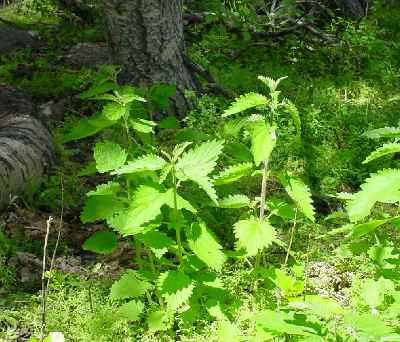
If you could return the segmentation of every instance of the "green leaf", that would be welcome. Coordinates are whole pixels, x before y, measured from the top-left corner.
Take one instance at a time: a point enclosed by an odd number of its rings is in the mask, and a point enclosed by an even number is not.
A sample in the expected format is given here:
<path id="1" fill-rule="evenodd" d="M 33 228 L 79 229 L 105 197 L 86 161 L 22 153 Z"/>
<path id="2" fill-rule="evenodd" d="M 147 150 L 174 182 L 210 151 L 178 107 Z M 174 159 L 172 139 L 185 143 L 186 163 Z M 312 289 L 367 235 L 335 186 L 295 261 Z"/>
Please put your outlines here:
<path id="1" fill-rule="evenodd" d="M 139 320 L 141 315 L 144 309 L 144 305 L 141 301 L 137 301 L 133 300 L 124 304 L 119 308 L 118 312 L 121 317 L 126 320 L 131 321 L 135 321 Z"/>
<path id="2" fill-rule="evenodd" d="M 115 93 L 118 94 L 120 101 L 125 104 L 125 105 L 134 102 L 132 101 L 147 102 L 144 98 L 136 94 L 135 90 L 132 86 L 126 85 L 122 86 L 121 85 Z"/>
<path id="3" fill-rule="evenodd" d="M 118 103 L 114 102 L 111 102 L 106 105 L 103 108 L 102 114 L 110 120 L 113 121 L 117 121 L 127 113 L 127 107 Z"/>
<path id="4" fill-rule="evenodd" d="M 241 163 L 243 164 L 239 164 L 231 166 L 230 166 L 217 175 L 214 179 L 214 185 L 220 185 L 229 184 L 234 182 L 245 176 L 250 175 L 253 169 L 253 164 L 251 163 Z"/>
<path id="5" fill-rule="evenodd" d="M 107 195 L 103 196 L 92 196 L 87 199 L 80 217 L 83 223 L 93 222 L 97 220 L 102 220 L 107 219 L 112 216 L 116 212 L 121 211 L 124 207 L 123 203 L 120 201 L 113 195 Z"/>
<path id="6" fill-rule="evenodd" d="M 174 116 L 168 116 L 160 121 L 158 125 L 159 128 L 164 129 L 177 129 L 181 128 L 181 126 L 179 120 Z"/>
<path id="7" fill-rule="evenodd" d="M 235 137 L 237 137 L 241 130 L 245 127 L 248 122 L 248 119 L 246 118 L 236 118 L 234 119 L 229 121 L 225 123 L 224 128 L 224 134 L 227 135 Z"/>
<path id="8" fill-rule="evenodd" d="M 90 236 L 84 243 L 82 247 L 84 250 L 102 254 L 109 254 L 113 252 L 117 247 L 117 237 L 114 233 L 107 231 L 99 231 Z"/>
<path id="9" fill-rule="evenodd" d="M 253 321 L 267 331 L 283 334 L 307 336 L 318 335 L 319 331 L 312 328 L 312 324 L 307 325 L 307 321 L 296 320 L 295 314 L 292 312 L 287 313 L 283 311 L 277 312 L 270 310 L 265 310 L 252 317 L 252 321 Z"/>
<path id="10" fill-rule="evenodd" d="M 129 122 L 130 124 L 134 130 L 145 134 L 152 133 L 154 132 L 154 128 L 157 124 L 154 122 L 149 120 L 141 119 L 130 119 Z"/>
<path id="11" fill-rule="evenodd" d="M 96 162 L 96 167 L 99 172 L 102 173 L 117 169 L 123 165 L 126 161 L 127 155 L 126 151 L 117 144 L 113 142 L 108 141 L 104 142 L 100 142 L 95 145 L 94 150 L 94 158 Z"/>
<path id="12" fill-rule="evenodd" d="M 120 279 L 113 284 L 111 288 L 110 298 L 113 300 L 123 299 L 130 298 L 136 298 L 141 296 L 151 287 L 149 283 L 139 278 L 136 272 L 132 270 L 128 270 L 127 272 L 122 275 Z"/>
<path id="13" fill-rule="evenodd" d="M 368 138 L 372 139 L 387 138 L 399 138 L 400 136 L 400 127 L 384 127 L 382 128 L 376 129 L 369 131 L 365 132 L 363 135 Z"/>
<path id="14" fill-rule="evenodd" d="M 240 341 L 240 329 L 234 324 L 227 320 L 223 320 L 219 322 L 218 329 L 218 342 L 227 342 Z"/>
<path id="15" fill-rule="evenodd" d="M 87 196 L 97 196 L 116 195 L 121 189 L 121 187 L 119 183 L 111 181 L 107 183 L 98 185 L 95 190 L 91 191 L 87 193 Z"/>
<path id="16" fill-rule="evenodd" d="M 141 242 L 147 247 L 151 249 L 152 251 L 156 256 L 156 257 L 160 259 L 164 254 L 168 252 L 168 250 L 173 244 L 173 240 L 170 238 L 164 233 L 157 230 L 152 230 L 138 237 Z"/>
<path id="17" fill-rule="evenodd" d="M 157 281 L 157 286 L 159 290 L 167 305 L 167 308 L 172 311 L 175 311 L 189 300 L 193 292 L 194 286 L 193 282 L 187 275 L 180 271 L 167 271 L 160 275 Z"/>
<path id="18" fill-rule="evenodd" d="M 370 338 L 376 338 L 382 341 L 381 339 L 394 333 L 394 329 L 390 327 L 377 316 L 370 313 L 358 313 L 350 312 L 345 314 L 343 318 L 345 325 L 350 327 L 354 330 L 360 332 Z"/>
<path id="19" fill-rule="evenodd" d="M 176 194 L 177 200 L 177 204 L 178 210 L 180 210 L 184 209 L 189 211 L 196 214 L 197 210 L 191 205 L 191 203 L 182 197 L 178 194 Z M 166 200 L 166 205 L 173 209 L 174 207 L 174 193 L 173 189 L 169 189 L 165 194 Z"/>
<path id="20" fill-rule="evenodd" d="M 98 95 L 106 93 L 117 88 L 119 86 L 113 82 L 107 82 L 99 85 L 95 85 L 90 88 L 86 91 L 80 94 L 80 98 L 84 100 L 86 99 L 90 99 Z"/>
<path id="21" fill-rule="evenodd" d="M 162 158 L 156 155 L 152 154 L 149 154 L 142 156 L 135 160 L 129 162 L 110 174 L 115 175 L 119 175 L 124 174 L 141 172 L 150 171 L 154 171 L 162 169 L 166 165 L 166 161 Z"/>
<path id="22" fill-rule="evenodd" d="M 264 96 L 260 94 L 252 92 L 247 94 L 246 94 L 239 97 L 235 99 L 235 100 L 227 110 L 225 110 L 222 116 L 225 117 L 242 112 L 244 111 L 258 106 L 265 105 L 268 103 L 268 99 Z"/>
<path id="23" fill-rule="evenodd" d="M 247 196 L 238 194 L 234 195 L 230 195 L 224 198 L 219 200 L 218 205 L 221 208 L 236 208 L 249 207 L 250 205 L 250 200 Z"/>
<path id="24" fill-rule="evenodd" d="M 226 260 L 226 257 L 222 250 L 222 246 L 217 242 L 215 238 L 210 232 L 203 221 L 198 223 L 193 223 L 190 227 L 186 229 L 186 234 L 190 248 L 200 260 L 201 260 L 209 267 L 217 271 L 221 271 L 222 267 Z"/>
<path id="25" fill-rule="evenodd" d="M 298 302 L 294 301 L 290 301 L 288 305 L 291 308 L 305 310 L 310 313 L 322 318 L 326 320 L 330 320 L 336 316 L 343 314 L 344 310 L 336 300 L 330 298 L 322 297 L 319 295 L 307 295 L 304 297 L 304 301 Z"/>
<path id="26" fill-rule="evenodd" d="M 374 246 L 373 246 L 368 250 L 368 254 L 372 261 L 373 260 L 380 268 L 385 269 L 392 269 L 396 267 L 395 265 L 387 261 L 387 260 L 394 259 L 398 259 L 399 255 L 393 253 L 395 249 L 393 246 L 385 244 L 378 244 Z"/>
<path id="27" fill-rule="evenodd" d="M 64 135 L 63 140 L 64 143 L 85 138 L 96 134 L 106 128 L 111 126 L 115 124 L 115 122 L 111 121 L 104 117 L 101 113 L 98 113 L 89 118 L 82 119 L 68 132 Z"/>
<path id="28" fill-rule="evenodd" d="M 280 176 L 280 180 L 285 189 L 288 194 L 296 204 L 299 209 L 310 221 L 315 222 L 315 210 L 313 206 L 310 190 L 306 184 L 305 184 L 298 178 L 287 173 Z"/>
<path id="29" fill-rule="evenodd" d="M 155 332 L 168 330 L 170 325 L 169 320 L 170 318 L 167 312 L 160 310 L 159 311 L 155 311 L 151 313 L 148 317 L 147 322 L 149 330 L 149 332 L 153 333 Z"/>
<path id="30" fill-rule="evenodd" d="M 166 195 L 152 187 L 143 185 L 138 188 L 133 197 L 133 201 L 131 205 L 127 210 L 120 212 L 108 222 L 110 225 L 124 236 L 133 235 L 143 232 L 143 225 L 155 219 L 159 215 L 161 214 L 161 207 L 166 204 L 168 200 Z"/>
<path id="31" fill-rule="evenodd" d="M 223 149 L 223 141 L 208 141 L 184 153 L 178 161 L 176 167 L 178 178 L 183 181 L 190 180 L 198 184 L 209 196 L 217 204 L 217 196 L 211 180 L 208 175 L 213 171 L 217 160 Z"/>
<path id="32" fill-rule="evenodd" d="M 370 154 L 363 162 L 363 164 L 365 164 L 377 159 L 383 156 L 400 152 L 400 143 L 388 143 L 390 144 L 385 144 Z"/>
<path id="33" fill-rule="evenodd" d="M 368 306 L 373 309 L 376 308 L 382 304 L 384 300 L 384 295 L 389 293 L 394 292 L 395 288 L 393 282 L 387 279 L 381 277 L 376 281 L 373 279 L 364 279 L 363 282 L 360 294 L 363 299 Z"/>
<path id="34" fill-rule="evenodd" d="M 361 220 L 369 215 L 373 207 L 377 202 L 388 203 L 397 203 L 400 199 L 400 169 L 385 169 L 379 171 L 375 174 L 372 174 L 361 186 L 361 191 L 357 192 L 347 204 L 347 210 L 350 220 L 354 222 Z"/>
<path id="35" fill-rule="evenodd" d="M 277 88 L 281 81 L 287 78 L 287 76 L 282 77 L 276 80 L 275 80 L 272 78 L 265 76 L 258 76 L 258 79 L 266 85 L 267 85 L 271 93 L 272 92 L 276 91 Z"/>
<path id="36" fill-rule="evenodd" d="M 237 222 L 234 226 L 234 232 L 237 239 L 237 249 L 244 248 L 249 256 L 254 256 L 260 251 L 265 248 L 271 245 L 276 238 L 276 233 L 275 229 L 271 226 L 267 219 L 261 222 L 257 219 L 251 219 L 247 220 L 242 220 Z"/>
<path id="37" fill-rule="evenodd" d="M 276 144 L 276 140 L 275 127 L 269 126 L 263 121 L 253 122 L 249 127 L 251 136 L 251 150 L 256 166 L 260 165 L 261 162 L 269 160 L 269 158 Z"/>
<path id="38" fill-rule="evenodd" d="M 392 221 L 394 219 L 390 218 L 392 219 L 375 220 L 360 224 L 353 226 L 352 230 L 351 235 L 352 238 L 357 239 L 370 233 L 374 231 L 379 227 L 387 223 Z"/>
<path id="39" fill-rule="evenodd" d="M 266 275 L 282 292 L 284 296 L 288 297 L 292 296 L 297 296 L 303 293 L 304 289 L 304 281 L 298 281 L 294 278 L 289 275 L 284 271 L 280 269 L 274 268 L 267 271 Z"/>

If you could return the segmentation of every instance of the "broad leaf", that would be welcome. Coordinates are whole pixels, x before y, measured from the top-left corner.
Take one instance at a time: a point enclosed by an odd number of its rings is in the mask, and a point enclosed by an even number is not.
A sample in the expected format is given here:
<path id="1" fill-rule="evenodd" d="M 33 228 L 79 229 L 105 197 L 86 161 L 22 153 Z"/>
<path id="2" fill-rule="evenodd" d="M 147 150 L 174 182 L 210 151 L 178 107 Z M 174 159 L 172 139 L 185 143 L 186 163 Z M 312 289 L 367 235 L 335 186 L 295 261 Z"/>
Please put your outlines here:
<path id="1" fill-rule="evenodd" d="M 245 176 L 249 175 L 252 172 L 253 168 L 253 164 L 251 163 L 241 163 L 243 164 L 239 164 L 231 166 L 224 170 L 214 178 L 214 185 L 218 185 L 229 184 L 234 182 Z"/>
<path id="2" fill-rule="evenodd" d="M 363 162 L 363 164 L 365 164 L 384 156 L 390 154 L 399 153 L 400 151 L 400 143 L 388 143 L 390 144 L 385 144 L 370 154 Z"/>
<path id="3" fill-rule="evenodd" d="M 399 138 L 400 136 L 400 127 L 385 127 L 377 129 L 365 132 L 363 135 L 370 139 L 389 138 Z"/>
<path id="4" fill-rule="evenodd" d="M 269 158 L 276 144 L 276 138 L 275 127 L 269 126 L 263 121 L 258 121 L 253 123 L 249 126 L 251 137 L 251 150 L 256 166 L 260 165 L 261 162 L 269 160 Z"/>
<path id="5" fill-rule="evenodd" d="M 142 156 L 135 160 L 129 162 L 110 174 L 115 175 L 119 175 L 124 174 L 141 172 L 148 171 L 154 171 L 162 169 L 166 165 L 166 161 L 162 158 L 156 155 L 152 154 L 149 154 Z"/>
<path id="6" fill-rule="evenodd" d="M 236 208 L 249 207 L 250 205 L 250 200 L 247 196 L 238 194 L 234 195 L 230 195 L 218 201 L 218 206 L 221 208 Z"/>
<path id="7" fill-rule="evenodd" d="M 136 321 L 140 319 L 140 317 L 143 312 L 144 308 L 144 304 L 140 301 L 137 301 L 133 300 L 131 301 L 126 303 L 121 306 L 118 311 L 119 315 L 124 319 L 130 321 Z"/>
<path id="8" fill-rule="evenodd" d="M 175 311 L 189 300 L 193 292 L 194 286 L 193 282 L 187 275 L 180 271 L 167 271 L 160 275 L 157 281 L 157 286 L 159 290 L 167 305 L 167 308 L 172 311 Z"/>
<path id="9" fill-rule="evenodd" d="M 173 240 L 170 238 L 163 232 L 156 230 L 152 230 L 138 237 L 141 242 L 147 247 L 150 248 L 157 258 L 161 258 L 164 254 L 168 252 L 168 250 L 173 244 Z"/>
<path id="10" fill-rule="evenodd" d="M 350 220 L 354 222 L 361 220 L 369 215 L 373 207 L 377 202 L 388 203 L 397 203 L 400 199 L 400 169 L 385 169 L 377 172 L 376 174 L 372 174 L 361 186 L 361 191 L 355 194 L 352 199 L 347 202 L 347 210 Z"/>
<path id="11" fill-rule="evenodd" d="M 100 231 L 95 233 L 86 240 L 82 246 L 83 250 L 89 251 L 102 254 L 108 254 L 113 252 L 117 247 L 117 238 L 115 234 L 111 232 L 107 231 Z"/>
<path id="12" fill-rule="evenodd" d="M 380 268 L 385 269 L 392 269 L 396 267 L 394 264 L 390 263 L 391 258 L 393 260 L 400 258 L 398 254 L 394 254 L 395 249 L 393 246 L 386 244 L 378 244 L 374 246 L 373 246 L 368 250 L 368 254 L 372 261 L 373 260 Z"/>
<path id="13" fill-rule="evenodd" d="M 189 211 L 196 214 L 197 210 L 191 205 L 191 203 L 182 197 L 178 194 L 176 194 L 177 200 L 177 209 L 180 210 L 184 209 Z M 174 207 L 174 194 L 173 189 L 169 189 L 165 194 L 165 199 L 166 203 L 165 204 L 169 206 L 169 207 L 173 209 Z"/>
<path id="14" fill-rule="evenodd" d="M 379 227 L 396 219 L 397 217 L 395 218 L 386 219 L 380 220 L 374 220 L 364 223 L 359 224 L 352 227 L 351 237 L 356 239 L 368 234 L 374 231 Z"/>
<path id="15" fill-rule="evenodd" d="M 313 222 L 315 222 L 315 211 L 312 202 L 311 194 L 310 190 L 306 184 L 305 184 L 298 178 L 286 173 L 287 174 L 281 175 L 280 180 L 285 189 L 288 194 L 296 204 L 299 209 L 307 218 Z"/>
<path id="16" fill-rule="evenodd" d="M 113 284 L 111 288 L 110 298 L 113 300 L 131 298 L 136 298 L 141 296 L 152 286 L 148 282 L 143 280 L 139 278 L 136 272 L 132 270 L 129 270 L 123 274 L 120 279 Z"/>
<path id="17" fill-rule="evenodd" d="M 135 131 L 146 134 L 155 132 L 154 131 L 154 127 L 156 126 L 156 123 L 152 121 L 143 119 L 130 119 L 129 122 L 131 126 Z"/>
<path id="18" fill-rule="evenodd" d="M 170 318 L 167 312 L 163 311 L 164 310 L 161 310 L 157 311 L 151 312 L 147 319 L 148 329 L 149 327 L 149 332 L 155 333 L 153 332 L 155 332 L 168 330 L 170 326 L 169 320 Z"/>
<path id="19" fill-rule="evenodd" d="M 105 117 L 112 121 L 117 121 L 127 113 L 127 107 L 121 104 L 115 102 L 111 102 L 104 106 L 102 113 Z"/>
<path id="20" fill-rule="evenodd" d="M 95 190 L 91 191 L 87 193 L 87 196 L 99 196 L 112 195 L 116 195 L 121 189 L 121 187 L 119 183 L 110 181 L 107 183 L 98 185 Z"/>
<path id="21" fill-rule="evenodd" d="M 195 253 L 197 257 L 201 260 L 209 267 L 217 271 L 221 270 L 226 260 L 226 257 L 222 250 L 222 246 L 217 242 L 215 238 L 210 232 L 203 221 L 198 223 L 193 223 L 190 227 L 186 229 L 186 234 L 188 241 L 190 249 Z"/>
<path id="22" fill-rule="evenodd" d="M 222 116 L 225 117 L 242 112 L 249 109 L 263 105 L 265 105 L 268 103 L 268 99 L 264 96 L 260 94 L 252 92 L 241 96 L 235 99 L 235 100 L 227 110 L 225 110 Z"/>
<path id="23" fill-rule="evenodd" d="M 384 337 L 392 335 L 394 333 L 394 329 L 389 326 L 378 317 L 378 316 L 371 313 L 360 313 L 348 312 L 343 318 L 345 325 L 350 327 L 354 330 L 363 334 L 371 340 L 385 341 Z"/>
<path id="24" fill-rule="evenodd" d="M 267 85 L 271 93 L 272 92 L 276 91 L 277 88 L 281 81 L 287 78 L 287 76 L 282 77 L 276 80 L 273 79 L 273 78 L 266 76 L 258 76 L 258 79 L 266 85 Z"/>
<path id="25" fill-rule="evenodd" d="M 93 196 L 89 197 L 86 201 L 82 212 L 80 216 L 82 222 L 84 223 L 93 222 L 97 220 L 102 220 L 110 218 L 114 213 L 119 211 L 124 208 L 124 204 L 113 195 L 106 195 L 104 196 Z"/>
<path id="26" fill-rule="evenodd" d="M 376 282 L 374 279 L 364 279 L 361 290 L 360 294 L 363 299 L 368 306 L 372 309 L 376 308 L 382 304 L 383 304 L 385 295 L 394 292 L 395 288 L 393 283 L 391 280 L 380 277 Z"/>
<path id="27" fill-rule="evenodd" d="M 109 224 L 123 235 L 125 236 L 138 234 L 143 231 L 143 225 L 155 219 L 159 215 L 161 214 L 161 207 L 167 203 L 167 198 L 164 193 L 162 193 L 153 187 L 141 185 L 134 194 L 134 198 L 130 207 L 126 210 L 119 213 L 109 220 Z"/>
<path id="28" fill-rule="evenodd" d="M 234 232 L 237 239 L 237 248 L 246 250 L 248 256 L 255 256 L 258 252 L 267 247 L 271 245 L 276 238 L 276 233 L 275 229 L 271 226 L 267 219 L 261 222 L 260 220 L 256 219 L 250 219 L 248 220 L 242 220 L 237 222 L 234 226 Z"/>
<path id="29" fill-rule="evenodd" d="M 176 166 L 178 178 L 183 181 L 190 180 L 198 184 L 209 196 L 216 204 L 217 200 L 217 196 L 211 180 L 208 175 L 213 171 L 217 160 L 223 149 L 223 141 L 211 141 L 202 144 L 184 153 L 178 161 Z"/>
<path id="30" fill-rule="evenodd" d="M 121 146 L 113 142 L 105 141 L 107 142 L 101 142 L 96 144 L 94 148 L 94 158 L 96 162 L 96 167 L 99 172 L 102 173 L 117 169 L 122 166 L 126 162 L 127 154 L 125 150 L 121 148 Z"/>

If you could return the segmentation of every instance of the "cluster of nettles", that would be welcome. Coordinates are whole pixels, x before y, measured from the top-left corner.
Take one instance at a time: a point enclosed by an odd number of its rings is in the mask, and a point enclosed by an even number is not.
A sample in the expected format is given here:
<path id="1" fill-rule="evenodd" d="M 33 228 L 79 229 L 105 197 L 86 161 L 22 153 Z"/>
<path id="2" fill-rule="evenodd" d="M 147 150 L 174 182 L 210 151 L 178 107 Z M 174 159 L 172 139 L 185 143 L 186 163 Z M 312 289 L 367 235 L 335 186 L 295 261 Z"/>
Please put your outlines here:
<path id="1" fill-rule="evenodd" d="M 244 259 L 251 265 L 256 275 L 271 283 L 280 292 L 278 310 L 267 310 L 249 318 L 260 328 L 258 337 L 295 335 L 312 338 L 316 341 L 331 340 L 333 332 L 338 335 L 337 317 L 345 317 L 344 322 L 352 322 L 362 334 L 369 334 L 364 316 L 345 310 L 333 299 L 304 295 L 304 270 L 287 267 L 297 223 L 315 224 L 315 213 L 309 188 L 297 177 L 287 172 L 280 172 L 276 177 L 291 199 L 293 204 L 268 202 L 267 181 L 272 174 L 269 169 L 271 154 L 277 143 L 277 129 L 283 115 L 289 115 L 297 132 L 296 138 L 301 139 L 301 126 L 299 114 L 293 103 L 281 96 L 278 85 L 284 78 L 276 80 L 260 76 L 259 80 L 265 85 L 268 95 L 249 93 L 236 99 L 223 114 L 226 133 L 248 143 L 252 160 L 227 166 L 222 170 L 218 162 L 224 151 L 224 140 L 213 140 L 200 143 L 183 142 L 166 151 L 154 145 L 152 137 L 158 124 L 151 120 L 151 113 L 157 105 L 165 109 L 173 90 L 169 87 L 146 93 L 131 87 L 117 85 L 115 69 L 105 68 L 89 90 L 82 94 L 82 98 L 103 101 L 104 105 L 99 113 L 81 121 L 66 136 L 66 141 L 84 138 L 102 131 L 105 138 L 94 145 L 94 164 L 87 168 L 86 173 L 91 170 L 107 176 L 108 182 L 100 185 L 88 193 L 81 217 L 83 223 L 105 221 L 110 229 L 97 232 L 84 242 L 83 249 L 99 253 L 111 253 L 117 248 L 119 236 L 131 242 L 136 254 L 135 263 L 138 268 L 128 270 L 112 285 L 110 298 L 120 303 L 119 316 L 130 321 L 136 321 L 146 316 L 149 331 L 156 332 L 170 329 L 177 314 L 187 322 L 193 322 L 205 311 L 220 321 L 221 335 L 230 336 L 241 335 L 238 326 L 230 321 L 223 309 L 228 297 L 220 274 L 229 257 Z M 347 209 L 351 222 L 331 234 L 349 231 L 352 238 L 359 238 L 373 231 L 380 226 L 399 219 L 395 217 L 358 224 L 356 223 L 367 216 L 376 202 L 393 203 L 399 200 L 400 170 L 384 170 L 368 179 L 360 192 L 354 195 L 341 194 L 348 202 Z M 208 207 L 218 211 L 240 209 L 240 219 L 233 226 L 236 251 L 225 251 L 203 214 Z M 221 198 L 219 188 L 238 182 L 242 177 L 262 176 L 258 195 L 251 199 L 247 194 L 235 192 L 234 186 Z M 282 269 L 266 268 L 264 254 L 273 243 L 287 251 Z M 270 223 L 271 216 L 280 216 L 292 223 L 291 240 L 287 244 L 279 238 L 277 229 Z M 369 157 L 368 161 L 399 149 L 398 142 L 383 147 Z M 371 291 L 387 291 L 388 284 L 385 280 L 372 281 Z M 386 246 L 375 247 L 371 254 L 379 258 L 381 248 L 388 254 L 391 250 Z M 378 320 L 381 329 L 374 329 L 374 334 L 386 334 L 388 330 L 383 322 Z M 374 310 L 382 303 L 374 301 Z M 385 292 L 377 297 L 383 300 Z"/>

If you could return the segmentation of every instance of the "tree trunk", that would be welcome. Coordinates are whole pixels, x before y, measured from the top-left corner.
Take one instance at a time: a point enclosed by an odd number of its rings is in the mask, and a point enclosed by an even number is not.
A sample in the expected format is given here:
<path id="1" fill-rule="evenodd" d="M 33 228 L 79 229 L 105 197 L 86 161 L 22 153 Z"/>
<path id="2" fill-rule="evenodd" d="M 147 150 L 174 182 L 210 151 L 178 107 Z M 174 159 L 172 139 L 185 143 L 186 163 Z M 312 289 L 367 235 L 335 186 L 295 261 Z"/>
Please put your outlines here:
<path id="1" fill-rule="evenodd" d="M 26 190 L 27 186 L 38 182 L 41 178 L 44 172 L 48 170 L 53 158 L 52 138 L 47 129 L 42 125 L 40 121 L 30 116 L 32 108 L 29 98 L 27 99 L 25 94 L 7 86 L 0 86 L 0 208 L 4 208 L 9 203 L 13 196 L 17 195 Z"/>
<path id="2" fill-rule="evenodd" d="M 359 20 L 366 16 L 367 9 L 370 1 L 368 0 L 334 0 L 336 6 L 340 8 L 345 16 L 352 19 Z"/>
<path id="3" fill-rule="evenodd" d="M 172 84 L 177 85 L 177 93 L 173 100 L 176 116 L 183 117 L 188 107 L 184 94 L 185 90 L 197 90 L 197 82 L 185 63 L 185 48 L 183 27 L 182 0 L 103 0 L 107 35 L 112 58 L 115 64 L 122 66 L 121 81 L 140 86 L 148 86 L 155 83 Z"/>

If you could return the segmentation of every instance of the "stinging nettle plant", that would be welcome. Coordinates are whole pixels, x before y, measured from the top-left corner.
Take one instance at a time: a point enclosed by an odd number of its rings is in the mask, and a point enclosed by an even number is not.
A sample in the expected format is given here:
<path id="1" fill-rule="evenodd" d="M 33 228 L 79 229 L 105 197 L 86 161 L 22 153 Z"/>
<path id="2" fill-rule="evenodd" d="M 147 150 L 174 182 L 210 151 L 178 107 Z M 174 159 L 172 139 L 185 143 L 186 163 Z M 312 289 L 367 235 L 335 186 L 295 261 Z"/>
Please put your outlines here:
<path id="1" fill-rule="evenodd" d="M 267 182 L 269 175 L 269 166 L 271 154 L 277 144 L 277 133 L 279 118 L 283 113 L 288 113 L 291 117 L 296 128 L 298 139 L 301 132 L 301 124 L 298 111 L 294 104 L 287 99 L 280 99 L 281 92 L 277 90 L 278 86 L 286 77 L 275 80 L 269 77 L 259 76 L 258 79 L 267 86 L 269 92 L 268 96 L 257 93 L 249 93 L 237 98 L 223 114 L 223 119 L 237 114 L 238 117 L 228 122 L 226 130 L 237 135 L 243 129 L 250 138 L 251 144 L 251 151 L 255 166 L 261 168 L 262 179 L 260 187 L 259 208 L 258 216 L 237 222 L 234 226 L 235 235 L 237 239 L 237 248 L 246 250 L 246 256 L 256 256 L 255 267 L 259 266 L 263 250 L 268 247 L 274 242 L 282 246 L 282 242 L 278 239 L 276 230 L 270 223 L 266 213 Z M 279 176 L 280 181 L 289 195 L 295 203 L 298 210 L 311 222 L 315 222 L 315 213 L 312 203 L 310 190 L 300 179 L 288 173 L 284 173 Z M 234 166 L 227 170 L 224 176 L 246 171 L 249 166 L 248 163 Z M 289 255 L 297 218 L 297 214 L 295 214 L 292 234 L 287 251 Z"/>

